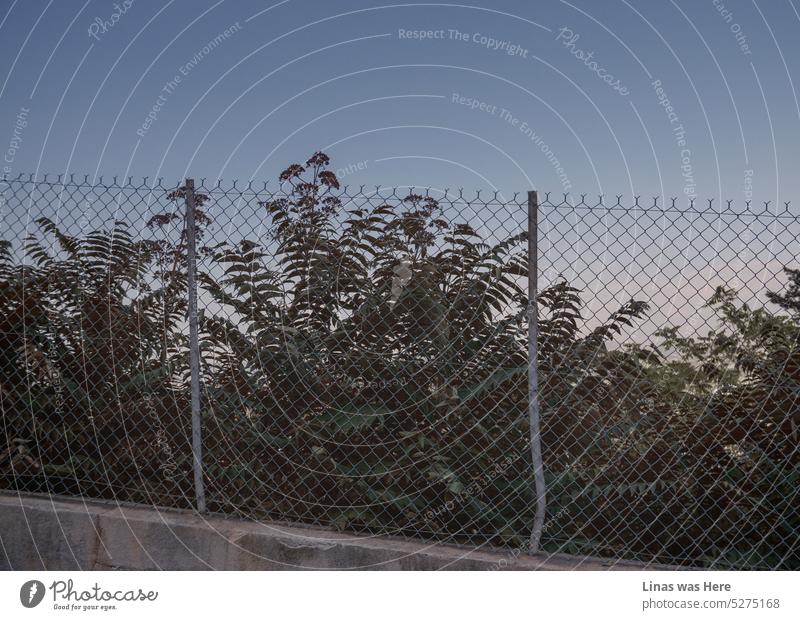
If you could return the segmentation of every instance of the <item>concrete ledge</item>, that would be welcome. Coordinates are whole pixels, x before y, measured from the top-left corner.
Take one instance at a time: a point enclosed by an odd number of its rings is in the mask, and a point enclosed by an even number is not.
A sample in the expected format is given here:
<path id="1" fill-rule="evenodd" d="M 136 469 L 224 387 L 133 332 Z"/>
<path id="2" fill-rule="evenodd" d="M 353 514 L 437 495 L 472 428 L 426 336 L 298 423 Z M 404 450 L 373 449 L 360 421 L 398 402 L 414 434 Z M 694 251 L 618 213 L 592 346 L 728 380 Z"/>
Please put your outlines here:
<path id="1" fill-rule="evenodd" d="M 419 542 L 389 537 L 361 537 L 325 530 L 196 514 L 191 512 L 115 504 L 111 502 L 0 493 L 0 567 L 4 570 L 102 570 L 117 569 L 140 570 L 280 570 L 305 569 L 422 570 L 639 570 L 656 567 L 636 563 L 560 555 L 526 556 L 507 550 L 476 550 L 457 546 Z"/>

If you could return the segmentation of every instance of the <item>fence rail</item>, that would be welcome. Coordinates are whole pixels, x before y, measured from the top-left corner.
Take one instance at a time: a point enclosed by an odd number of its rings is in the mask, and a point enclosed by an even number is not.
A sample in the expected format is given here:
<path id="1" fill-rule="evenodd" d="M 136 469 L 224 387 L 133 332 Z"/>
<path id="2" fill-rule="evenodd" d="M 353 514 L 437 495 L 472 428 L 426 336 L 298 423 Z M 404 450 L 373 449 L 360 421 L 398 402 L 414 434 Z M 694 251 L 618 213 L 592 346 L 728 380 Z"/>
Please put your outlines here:
<path id="1" fill-rule="evenodd" d="M 789 204 L 707 203 L 540 194 L 490 195 L 391 189 L 343 189 L 318 153 L 303 166 L 288 167 L 275 187 L 231 184 L 93 183 L 86 178 L 21 176 L 0 182 L 2 229 L 0 252 L 0 488 L 104 498 L 325 525 L 367 534 L 389 534 L 526 551 L 571 553 L 714 568 L 800 568 L 800 456 L 800 274 L 798 268 L 800 217 Z"/>

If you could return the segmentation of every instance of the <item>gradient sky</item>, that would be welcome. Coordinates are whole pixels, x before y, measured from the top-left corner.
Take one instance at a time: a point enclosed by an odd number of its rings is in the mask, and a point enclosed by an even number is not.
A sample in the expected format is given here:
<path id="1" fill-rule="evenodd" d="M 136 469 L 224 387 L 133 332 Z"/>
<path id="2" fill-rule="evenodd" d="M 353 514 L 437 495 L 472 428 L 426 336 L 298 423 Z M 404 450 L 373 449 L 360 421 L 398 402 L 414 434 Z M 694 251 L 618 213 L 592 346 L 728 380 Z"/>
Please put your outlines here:
<path id="1" fill-rule="evenodd" d="M 305 160 L 315 149 L 326 150 L 348 184 L 498 189 L 505 196 L 533 188 L 556 192 L 657 195 L 744 200 L 751 188 L 753 200 L 800 201 L 800 182 L 796 169 L 800 147 L 800 1 L 732 0 L 487 1 L 461 4 L 426 2 L 192 0 L 114 2 L 106 1 L 1 0 L 0 46 L 4 60 L 0 74 L 0 146 L 5 174 L 78 172 L 89 176 L 182 177 L 271 180 L 289 163 Z M 670 118 L 653 83 L 658 80 L 673 109 Z M 408 38 L 404 31 L 433 31 L 439 38 Z"/>

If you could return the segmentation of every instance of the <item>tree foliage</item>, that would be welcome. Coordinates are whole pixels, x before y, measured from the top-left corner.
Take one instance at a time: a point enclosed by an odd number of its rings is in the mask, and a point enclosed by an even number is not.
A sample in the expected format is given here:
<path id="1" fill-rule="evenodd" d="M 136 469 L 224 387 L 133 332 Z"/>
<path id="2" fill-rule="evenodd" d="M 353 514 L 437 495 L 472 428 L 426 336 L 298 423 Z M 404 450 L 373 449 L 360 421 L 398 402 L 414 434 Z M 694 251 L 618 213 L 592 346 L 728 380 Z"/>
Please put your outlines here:
<path id="1" fill-rule="evenodd" d="M 316 153 L 303 165 L 293 164 L 279 176 L 284 191 L 260 204 L 269 235 L 202 247 L 205 257 L 199 279 L 205 301 L 200 317 L 204 411 L 204 448 L 209 501 L 213 509 L 331 524 L 361 531 L 401 532 L 467 542 L 523 545 L 533 519 L 533 486 L 528 439 L 526 233 L 488 241 L 466 223 L 451 221 L 442 204 L 425 195 L 361 204 L 344 199 L 326 154 Z M 627 343 L 627 333 L 652 310 L 644 301 L 628 300 L 592 329 L 585 326 L 582 292 L 562 277 L 539 293 L 539 361 L 545 466 L 550 498 L 544 538 L 545 549 L 701 565 L 798 567 L 798 428 L 800 424 L 799 271 L 787 270 L 792 280 L 786 291 L 768 293 L 778 311 L 739 304 L 736 292 L 721 286 L 707 303 L 717 317 L 705 335 L 687 334 L 677 326 L 661 330 L 650 345 Z M 0 477 L 5 486 L 185 506 L 192 496 L 187 372 L 185 231 L 170 235 L 181 219 L 167 212 L 148 221 L 151 239 L 135 238 L 124 221 L 73 238 L 45 217 L 37 221 L 38 233 L 24 240 L 25 263 L 14 261 L 11 240 L 0 244 L 0 400 L 3 418 Z M 204 206 L 212 197 L 198 194 L 198 237 L 211 222 Z M 187 188 L 178 188 L 169 198 L 181 201 Z"/>

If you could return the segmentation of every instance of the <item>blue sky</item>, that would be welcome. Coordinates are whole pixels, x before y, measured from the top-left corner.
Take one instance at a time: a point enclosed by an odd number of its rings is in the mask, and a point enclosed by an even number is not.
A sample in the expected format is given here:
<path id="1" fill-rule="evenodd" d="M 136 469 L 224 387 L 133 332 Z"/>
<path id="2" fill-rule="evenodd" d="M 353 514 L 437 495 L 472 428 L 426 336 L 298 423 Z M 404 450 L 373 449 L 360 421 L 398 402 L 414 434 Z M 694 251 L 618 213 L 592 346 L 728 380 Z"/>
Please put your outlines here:
<path id="1" fill-rule="evenodd" d="M 207 0 L 156 2 L 4 0 L 0 3 L 0 46 L 4 60 L 0 74 L 0 141 L 5 175 L 36 172 L 178 178 L 184 176 L 271 180 L 289 163 L 302 161 L 316 149 L 326 150 L 350 184 L 483 188 L 509 195 L 532 188 L 555 192 L 745 199 L 779 201 L 800 200 L 800 183 L 795 169 L 800 149 L 800 2 L 796 0 L 642 0 L 440 3 Z"/>

